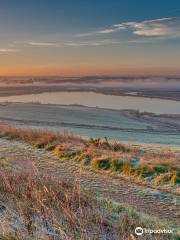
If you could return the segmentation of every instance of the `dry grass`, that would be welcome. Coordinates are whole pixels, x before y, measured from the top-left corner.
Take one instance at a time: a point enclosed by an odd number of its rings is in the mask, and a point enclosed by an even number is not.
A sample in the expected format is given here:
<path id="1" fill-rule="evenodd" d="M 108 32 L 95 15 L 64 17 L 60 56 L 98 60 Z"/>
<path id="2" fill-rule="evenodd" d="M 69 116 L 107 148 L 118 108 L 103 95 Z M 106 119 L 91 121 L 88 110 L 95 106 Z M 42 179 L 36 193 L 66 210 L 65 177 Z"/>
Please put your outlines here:
<path id="1" fill-rule="evenodd" d="M 11 140 L 18 140 L 28 142 L 34 147 L 51 151 L 59 158 L 62 158 L 66 160 L 72 160 L 78 162 L 82 165 L 92 167 L 93 169 L 113 171 L 122 175 L 131 176 L 138 179 L 152 181 L 152 183 L 163 185 L 165 184 L 174 185 L 180 184 L 180 156 L 168 151 L 163 151 L 156 153 L 150 153 L 141 151 L 141 149 L 131 148 L 120 143 L 110 143 L 106 137 L 105 140 L 95 139 L 85 140 L 71 135 L 59 133 L 55 133 L 48 131 L 40 131 L 29 129 L 22 129 L 5 126 L 0 126 L 0 137 L 5 137 Z M 162 174 L 174 176 L 167 181 L 163 180 Z M 135 166 L 133 163 L 135 161 Z"/>
<path id="2" fill-rule="evenodd" d="M 65 133 L 47 131 L 47 130 L 42 131 L 38 130 L 28 129 L 21 129 L 9 126 L 0 126 L 0 137 L 5 137 L 10 140 L 21 140 L 33 144 L 38 146 L 38 143 L 45 145 L 43 146 L 50 144 L 55 144 L 55 145 L 60 143 L 67 142 L 81 143 L 85 141 L 80 138 L 76 137 L 71 134 Z"/>
<path id="3" fill-rule="evenodd" d="M 28 240 L 40 239 L 44 240 L 49 239 L 56 240 L 74 240 L 78 239 L 87 240 L 106 239 L 104 240 L 135 239 L 134 230 L 137 225 L 151 229 L 168 228 L 167 226 L 137 212 L 126 206 L 122 205 L 118 205 L 109 200 L 102 200 L 96 199 L 89 194 L 81 190 L 80 185 L 78 181 L 72 184 L 68 184 L 57 179 L 49 175 L 42 175 L 38 172 L 34 172 L 27 174 L 17 172 L 4 168 L 2 163 L 0 173 L 0 238 L 7 240 L 19 240 L 23 239 Z M 0 127 L 0 136 L 5 137 L 11 140 L 18 140 L 26 142 L 37 148 L 41 148 L 54 153 L 57 157 L 80 162 L 82 164 L 103 171 L 113 171 L 125 175 L 143 178 L 149 176 L 154 177 L 155 184 L 170 184 L 175 185 L 179 180 L 179 171 L 174 164 L 172 168 L 167 165 L 156 164 L 141 162 L 136 166 L 131 163 L 131 158 L 138 158 L 141 152 L 133 149 L 125 149 L 119 145 L 114 148 L 110 145 L 106 139 L 103 143 L 99 140 L 92 143 L 92 140 L 88 141 L 70 135 L 45 131 L 36 131 L 28 129 L 19 129 L 8 127 Z M 164 240 L 169 239 L 178 239 L 175 233 L 174 235 L 143 236 L 141 239 L 145 240 L 152 239 L 160 239 Z"/>
<path id="4" fill-rule="evenodd" d="M 136 226 L 148 227 L 154 229 L 168 227 L 166 224 L 159 223 L 154 219 L 138 213 L 134 210 L 124 205 L 115 204 L 112 200 L 96 200 L 86 193 L 80 190 L 80 186 L 77 182 L 73 185 L 62 182 L 53 177 L 47 175 L 15 173 L 1 169 L 0 172 L 0 191 L 1 201 L 0 208 L 1 212 L 0 231 L 2 239 L 11 240 L 32 240 L 36 239 L 63 240 L 74 240 L 79 239 L 86 240 L 103 239 L 107 240 L 112 239 L 116 240 L 123 239 L 135 239 L 134 230 Z M 175 234 L 173 235 L 158 235 L 158 237 L 150 236 L 145 236 L 141 239 L 179 239 Z"/>
<path id="5" fill-rule="evenodd" d="M 174 186 L 175 184 L 180 182 L 180 177 L 176 171 L 173 172 L 172 170 L 172 172 L 162 173 L 155 178 L 155 184 L 159 185 L 161 184 L 165 184 L 169 183 Z"/>
<path id="6" fill-rule="evenodd" d="M 5 172 L 1 170 L 0 173 L 0 191 L 3 201 L 6 203 L 3 214 L 4 221 L 1 221 L 1 227 L 0 231 L 3 236 L 12 235 L 24 239 L 90 239 L 90 237 L 95 236 L 97 240 L 104 236 L 107 240 L 107 236 L 118 239 L 118 230 L 107 218 L 106 213 L 100 211 L 97 201 L 85 193 L 81 191 L 78 184 L 72 185 L 67 184 L 49 176 L 45 176 L 21 174 L 15 174 L 11 172 Z M 15 218 L 19 219 L 14 226 Z"/>
<path id="7" fill-rule="evenodd" d="M 146 153 L 142 156 L 140 160 L 142 164 L 143 163 L 152 163 L 152 159 L 153 161 L 153 163 L 156 164 L 177 165 L 179 165 L 180 167 L 180 156 L 176 156 L 174 153 L 167 151 L 163 151 L 165 152 L 155 153 Z"/>

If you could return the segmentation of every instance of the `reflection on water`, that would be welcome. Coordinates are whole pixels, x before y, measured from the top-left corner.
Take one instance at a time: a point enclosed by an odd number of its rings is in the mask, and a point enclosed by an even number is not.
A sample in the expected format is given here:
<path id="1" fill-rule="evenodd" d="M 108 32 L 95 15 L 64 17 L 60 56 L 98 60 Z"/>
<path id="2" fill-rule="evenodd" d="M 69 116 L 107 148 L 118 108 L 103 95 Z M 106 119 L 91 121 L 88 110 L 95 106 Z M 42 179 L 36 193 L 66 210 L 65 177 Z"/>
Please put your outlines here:
<path id="1" fill-rule="evenodd" d="M 46 93 L 26 95 L 16 96 L 4 97 L 0 97 L 0 102 L 7 102 L 5 101 L 14 102 L 39 102 L 43 104 L 62 104 L 66 105 L 73 104 L 83 105 L 91 107 L 107 108 L 112 109 L 131 109 L 138 110 L 142 112 L 146 111 L 147 112 L 151 112 L 159 114 L 163 113 L 170 114 L 180 114 L 180 102 L 176 101 L 168 100 L 157 99 L 143 98 L 145 97 L 117 96 L 107 95 L 91 92 L 53 92 L 49 93 Z"/>

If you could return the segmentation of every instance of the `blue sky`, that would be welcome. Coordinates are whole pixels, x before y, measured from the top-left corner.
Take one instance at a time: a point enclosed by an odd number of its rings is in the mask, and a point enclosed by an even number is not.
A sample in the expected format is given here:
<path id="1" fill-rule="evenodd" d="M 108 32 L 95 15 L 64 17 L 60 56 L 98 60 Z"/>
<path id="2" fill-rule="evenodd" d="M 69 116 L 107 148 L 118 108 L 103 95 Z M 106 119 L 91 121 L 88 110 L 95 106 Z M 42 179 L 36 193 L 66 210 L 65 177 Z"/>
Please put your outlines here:
<path id="1" fill-rule="evenodd" d="M 28 74 L 41 74 L 46 73 L 53 74 L 69 74 L 97 73 L 113 73 L 115 74 L 127 72 L 146 72 L 178 73 L 180 58 L 180 1 L 162 1 L 128 0 L 124 1 L 116 0 L 93 0 L 89 1 L 75 0 L 33 0 L 29 1 L 17 0 L 0 0 L 0 74 L 15 73 L 17 68 L 17 73 Z"/>
<path id="2" fill-rule="evenodd" d="M 19 0 L 1 0 L 0 5 L 0 19 L 1 27 L 7 27 L 16 31 L 21 31 L 26 32 L 28 31 L 33 34 L 44 33 L 56 33 L 60 31 L 69 32 L 79 31 L 102 27 L 115 24 L 116 23 L 130 21 L 138 21 L 149 20 L 159 18 L 171 17 L 180 15 L 180 3 L 178 0 L 172 1 L 153 0 L 149 1 L 141 0 L 128 0 L 124 1 L 114 0 L 111 1 L 107 0 L 90 0 L 92 1 L 84 0 L 39 0 L 37 1 L 33 0 L 29 1 Z"/>

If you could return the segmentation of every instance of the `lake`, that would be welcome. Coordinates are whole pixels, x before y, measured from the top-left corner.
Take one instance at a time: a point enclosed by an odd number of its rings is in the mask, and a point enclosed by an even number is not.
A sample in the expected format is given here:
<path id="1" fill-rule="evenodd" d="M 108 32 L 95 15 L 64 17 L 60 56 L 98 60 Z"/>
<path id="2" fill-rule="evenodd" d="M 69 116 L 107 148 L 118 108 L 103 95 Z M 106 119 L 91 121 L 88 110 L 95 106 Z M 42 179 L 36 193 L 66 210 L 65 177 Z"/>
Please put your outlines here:
<path id="1" fill-rule="evenodd" d="M 171 100 L 160 99 L 150 98 L 131 96 L 122 96 L 106 95 L 98 93 L 90 92 L 46 92 L 46 93 L 15 96 L 4 97 L 0 97 L 0 102 L 22 102 L 26 103 L 31 102 L 38 102 L 44 104 L 59 104 L 68 105 L 73 104 L 82 105 L 90 107 L 95 107 L 111 109 L 129 109 L 138 110 L 141 112 L 152 112 L 158 114 L 180 114 L 180 102 Z"/>

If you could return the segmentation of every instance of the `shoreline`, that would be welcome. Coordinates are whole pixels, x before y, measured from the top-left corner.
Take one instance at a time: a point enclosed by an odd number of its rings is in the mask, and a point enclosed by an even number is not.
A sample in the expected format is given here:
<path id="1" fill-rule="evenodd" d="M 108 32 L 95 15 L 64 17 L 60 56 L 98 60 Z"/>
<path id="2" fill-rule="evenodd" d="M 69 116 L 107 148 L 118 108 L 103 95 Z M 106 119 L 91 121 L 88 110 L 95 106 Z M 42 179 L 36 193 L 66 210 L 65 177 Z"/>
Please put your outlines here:
<path id="1" fill-rule="evenodd" d="M 54 85 L 50 86 L 44 85 L 28 85 L 24 86 L 20 85 L 18 86 L 14 86 L 10 85 L 12 86 L 0 86 L 0 97 L 22 96 L 23 95 L 35 95 L 44 93 L 59 92 L 89 92 L 106 95 L 113 96 L 135 97 L 152 99 L 169 100 L 177 102 L 180 102 L 179 91 L 175 91 L 177 95 L 173 96 L 169 95 L 176 90 L 171 91 L 167 91 L 167 94 L 167 95 L 160 95 L 162 92 L 160 88 L 155 94 L 151 92 L 154 90 L 144 89 L 139 90 L 131 88 L 124 89 L 126 88 L 119 88 L 117 91 L 117 88 L 99 88 L 89 87 L 69 86 L 64 86 Z M 131 94 L 131 92 L 137 92 L 137 94 Z"/>
<path id="2" fill-rule="evenodd" d="M 97 109 L 110 111 L 114 112 L 118 112 L 122 113 L 126 115 L 127 114 L 131 114 L 131 116 L 136 117 L 137 115 L 140 116 L 146 115 L 151 116 L 167 117 L 171 117 L 180 119 L 180 114 L 162 113 L 158 113 L 160 114 L 146 111 L 148 112 L 142 112 L 138 110 L 132 109 L 127 109 L 129 108 L 123 109 L 116 109 L 100 107 L 96 107 L 84 105 L 78 104 L 67 104 L 49 103 L 42 103 L 37 101 L 33 102 L 13 102 L 9 101 L 5 102 L 0 102 L 0 106 L 7 106 L 13 104 L 31 105 L 47 106 L 68 107 L 81 108 L 94 109 L 99 110 Z M 17 95 L 12 95 L 15 96 Z M 1 95 L 0 97 L 1 99 Z"/>

